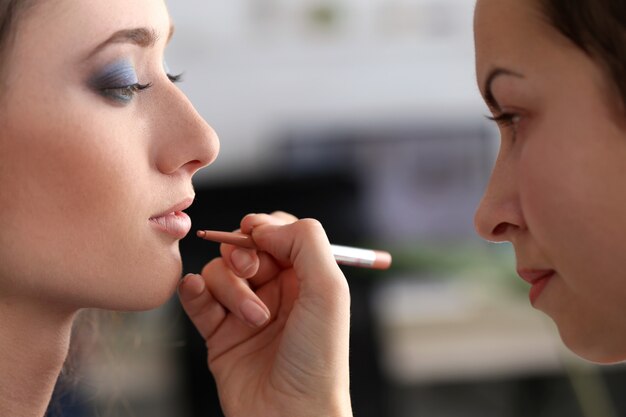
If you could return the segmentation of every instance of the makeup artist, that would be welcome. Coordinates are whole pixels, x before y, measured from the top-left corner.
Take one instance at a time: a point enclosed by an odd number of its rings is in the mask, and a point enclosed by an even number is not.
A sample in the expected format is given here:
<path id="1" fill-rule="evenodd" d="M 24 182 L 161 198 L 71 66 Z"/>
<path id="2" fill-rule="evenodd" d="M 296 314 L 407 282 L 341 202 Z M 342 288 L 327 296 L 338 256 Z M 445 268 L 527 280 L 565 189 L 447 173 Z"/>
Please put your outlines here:
<path id="1" fill-rule="evenodd" d="M 530 284 L 530 302 L 553 319 L 565 344 L 578 355 L 595 362 L 608 363 L 626 360 L 626 133 L 626 1 L 616 0 L 478 0 L 475 15 L 476 66 L 479 87 L 501 131 L 501 147 L 490 182 L 476 215 L 477 230 L 482 237 L 492 242 L 511 242 L 515 250 L 518 275 Z"/>
<path id="2" fill-rule="evenodd" d="M 348 369 L 349 293 L 347 284 L 332 255 L 324 230 L 315 220 L 298 220 L 284 213 L 249 215 L 242 220 L 241 231 L 252 233 L 260 253 L 222 246 L 224 257 L 210 262 L 199 275 L 188 275 L 180 285 L 181 263 L 178 241 L 188 233 L 192 224 L 183 210 L 193 203 L 192 175 L 215 159 L 219 148 L 217 136 L 174 83 L 180 78 L 164 71 L 163 52 L 174 30 L 163 0 L 0 0 L 0 235 L 0 417 L 42 417 L 68 352 L 72 323 L 80 309 L 147 310 L 163 304 L 178 288 L 183 304 L 209 346 L 208 363 L 217 380 L 223 408 L 227 416 L 351 416 Z"/>

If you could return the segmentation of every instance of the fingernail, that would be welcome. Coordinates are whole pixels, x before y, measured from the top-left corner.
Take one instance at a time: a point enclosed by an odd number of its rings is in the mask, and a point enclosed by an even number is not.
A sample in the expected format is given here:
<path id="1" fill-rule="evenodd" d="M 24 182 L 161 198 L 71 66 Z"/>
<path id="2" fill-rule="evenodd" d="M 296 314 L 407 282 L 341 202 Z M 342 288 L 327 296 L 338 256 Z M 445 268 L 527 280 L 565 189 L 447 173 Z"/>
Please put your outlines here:
<path id="1" fill-rule="evenodd" d="M 190 280 L 197 274 L 190 273 L 188 274 L 187 274 L 180 280 L 179 284 L 179 288 L 183 288 L 187 291 L 189 291 L 190 287 Z"/>
<path id="2" fill-rule="evenodd" d="M 260 306 L 255 302 L 251 300 L 245 300 L 241 305 L 240 309 L 242 314 L 246 320 L 253 326 L 258 327 L 264 324 L 269 318 L 269 314 Z"/>
<path id="3" fill-rule="evenodd" d="M 239 274 L 240 275 L 246 277 L 248 273 L 252 272 L 251 269 L 254 268 L 254 259 L 251 254 L 247 251 L 242 249 L 235 249 L 231 254 L 231 261 Z"/>
<path id="4" fill-rule="evenodd" d="M 183 277 L 181 278 L 181 282 L 183 282 L 187 280 L 190 276 L 195 275 L 191 273 L 189 273 L 187 274 Z"/>

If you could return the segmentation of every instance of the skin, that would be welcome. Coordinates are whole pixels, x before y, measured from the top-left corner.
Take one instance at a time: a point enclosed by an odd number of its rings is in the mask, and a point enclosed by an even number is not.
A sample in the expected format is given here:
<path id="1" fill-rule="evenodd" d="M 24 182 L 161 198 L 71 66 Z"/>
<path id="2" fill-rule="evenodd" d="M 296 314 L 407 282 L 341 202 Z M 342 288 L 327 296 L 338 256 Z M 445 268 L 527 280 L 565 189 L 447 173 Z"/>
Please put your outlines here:
<path id="1" fill-rule="evenodd" d="M 488 96 L 485 85 L 489 73 L 495 68 L 503 68 L 517 75 L 503 74 L 492 80 L 491 89 L 495 102 L 491 109 L 495 116 L 505 113 L 516 115 L 510 123 L 501 123 L 501 147 L 491 179 L 475 218 L 477 230 L 482 237 L 493 242 L 511 242 L 515 249 L 518 269 L 551 269 L 557 271 L 536 301 L 534 306 L 554 319 L 564 343 L 577 354 L 592 361 L 605 363 L 626 360 L 626 277 L 624 273 L 624 253 L 626 249 L 626 193 L 626 129 L 610 79 L 599 65 L 549 25 L 535 3 L 515 0 L 478 0 L 475 15 L 476 59 L 478 84 L 484 96 Z"/>
<path id="2" fill-rule="evenodd" d="M 172 23 L 162 0 L 106 1 L 49 0 L 37 2 L 17 23 L 15 42 L 3 61 L 3 86 L 0 101 L 0 282 L 0 415 L 42 416 L 67 353 L 73 319 L 80 309 L 144 310 L 158 306 L 174 295 L 178 285 L 182 303 L 211 348 L 209 363 L 216 377 L 227 416 L 293 416 L 296 409 L 316 411 L 315 415 L 346 416 L 351 414 L 348 390 L 348 350 L 349 292 L 343 275 L 333 260 L 323 228 L 315 221 L 301 221 L 283 213 L 249 216 L 242 221 L 242 230 L 252 232 L 260 251 L 240 252 L 224 244 L 223 257 L 209 263 L 200 275 L 190 275 L 180 285 L 181 263 L 177 237 L 159 230 L 150 219 L 193 197 L 192 175 L 217 157 L 219 145 L 216 134 L 164 72 L 163 56 Z M 136 82 L 152 85 L 131 95 L 128 101 L 111 98 L 120 92 L 95 88 L 94 79 L 102 81 L 102 68 L 121 67 L 125 73 L 136 74 Z M 95 48 L 119 30 L 146 28 L 157 35 L 154 43 L 116 42 L 94 52 Z M 245 402 L 241 400 L 241 386 L 248 388 Z"/>
<path id="3" fill-rule="evenodd" d="M 194 195 L 190 176 L 217 157 L 218 142 L 214 131 L 204 122 L 178 88 L 169 81 L 163 69 L 163 53 L 170 25 L 166 9 L 152 0 L 136 2 L 122 13 L 122 2 L 115 8 L 99 7 L 83 2 L 49 1 L 38 4 L 21 24 L 7 70 L 7 90 L 2 99 L 2 161 L 0 202 L 5 209 L 0 220 L 2 235 L 2 277 L 20 276 L 2 284 L 2 295 L 10 293 L 15 297 L 28 297 L 34 287 L 57 305 L 69 308 L 88 306 L 122 309 L 145 309 L 161 304 L 174 290 L 181 268 L 177 240 L 155 230 L 149 223 L 149 218 Z M 121 58 L 132 61 L 140 82 L 153 82 L 152 87 L 136 95 L 129 104 L 122 105 L 101 95 L 89 86 L 88 79 L 108 64 Z M 154 47 L 142 47 L 128 43 L 112 44 L 86 60 L 95 47 L 117 30 L 136 27 L 154 27 L 161 37 Z M 145 280 L 151 276 L 166 276 L 170 279 Z M 138 291 L 145 295 L 139 304 L 135 296 Z M 64 21 L 77 21 L 76 25 L 60 24 Z"/>
<path id="4" fill-rule="evenodd" d="M 352 415 L 349 391 L 348 359 L 350 302 L 348 285 L 332 255 L 326 235 L 319 222 L 309 219 L 299 220 L 288 214 L 279 212 L 271 215 L 259 214 L 246 216 L 241 223 L 241 231 L 251 235 L 260 251 L 242 251 L 251 257 L 239 268 L 234 266 L 242 252 L 229 245 L 222 245 L 222 257 L 210 262 L 199 275 L 187 275 L 180 288 L 180 297 L 187 312 L 205 340 L 209 352 L 208 364 L 217 381 L 222 408 L 227 416 L 348 416 Z M 259 297 L 258 302 L 271 316 L 262 324 L 246 319 L 242 306 L 253 291 Z M 249 270 L 246 281 L 235 274 L 238 270 Z"/>

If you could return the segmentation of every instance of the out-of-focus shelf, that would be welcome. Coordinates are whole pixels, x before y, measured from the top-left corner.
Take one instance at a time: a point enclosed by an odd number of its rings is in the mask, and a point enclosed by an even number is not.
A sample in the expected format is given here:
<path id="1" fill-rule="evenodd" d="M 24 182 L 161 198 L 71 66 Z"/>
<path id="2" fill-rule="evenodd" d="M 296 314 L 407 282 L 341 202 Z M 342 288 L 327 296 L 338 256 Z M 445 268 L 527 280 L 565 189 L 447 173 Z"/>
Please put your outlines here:
<path id="1" fill-rule="evenodd" d="M 527 301 L 508 294 L 474 286 L 466 281 L 425 282 L 417 279 L 392 279 L 380 287 L 376 298 L 375 309 L 380 327 L 379 332 L 383 353 L 382 363 L 385 371 L 391 380 L 403 385 L 444 382 L 460 382 L 470 380 L 548 374 L 562 371 L 564 360 L 577 360 L 564 347 L 553 324 L 539 312 L 532 309 Z"/>

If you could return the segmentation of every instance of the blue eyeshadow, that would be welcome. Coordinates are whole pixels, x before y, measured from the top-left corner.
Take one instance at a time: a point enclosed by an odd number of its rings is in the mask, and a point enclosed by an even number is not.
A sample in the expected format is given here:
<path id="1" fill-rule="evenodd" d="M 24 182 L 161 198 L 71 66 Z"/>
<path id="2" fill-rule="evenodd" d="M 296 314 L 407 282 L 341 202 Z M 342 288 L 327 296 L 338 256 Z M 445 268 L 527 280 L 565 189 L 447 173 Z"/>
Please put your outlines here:
<path id="1" fill-rule="evenodd" d="M 117 88 L 124 87 L 138 83 L 137 75 L 133 66 L 129 60 L 123 59 L 110 64 L 106 66 L 89 80 L 90 85 L 98 89 Z"/>

